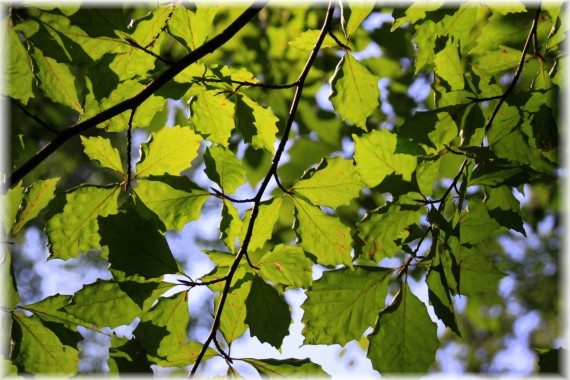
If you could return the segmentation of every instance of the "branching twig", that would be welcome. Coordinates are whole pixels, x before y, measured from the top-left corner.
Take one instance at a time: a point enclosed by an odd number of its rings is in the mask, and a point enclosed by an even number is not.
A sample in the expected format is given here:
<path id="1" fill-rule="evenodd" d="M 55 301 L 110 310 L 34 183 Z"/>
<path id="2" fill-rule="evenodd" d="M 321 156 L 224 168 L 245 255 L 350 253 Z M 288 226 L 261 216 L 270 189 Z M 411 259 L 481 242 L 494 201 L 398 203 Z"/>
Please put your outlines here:
<path id="1" fill-rule="evenodd" d="M 278 186 L 283 192 L 287 194 L 292 195 L 292 192 L 284 187 L 281 182 L 280 183 L 279 177 L 276 171 L 275 170 L 274 177 L 276 182 Z"/>
<path id="2" fill-rule="evenodd" d="M 334 41 L 335 41 L 338 46 L 345 50 L 346 50 L 350 51 L 351 49 L 350 47 L 344 44 L 329 30 L 328 35 L 330 35 Z"/>
<path id="3" fill-rule="evenodd" d="M 125 186 L 124 188 L 127 192 L 131 184 L 131 175 L 132 170 L 131 163 L 132 138 L 132 124 L 135 112 L 136 112 L 136 108 L 132 108 L 128 123 L 127 136 L 127 153 L 126 157 L 127 163 L 127 169 Z"/>
<path id="4" fill-rule="evenodd" d="M 59 132 L 55 138 L 21 166 L 12 173 L 12 175 L 7 178 L 7 182 L 11 187 L 17 183 L 32 170 L 41 163 L 55 151 L 65 142 L 73 137 L 81 134 L 103 122 L 128 110 L 137 107 L 186 68 L 208 54 L 214 51 L 223 45 L 248 23 L 253 17 L 259 13 L 265 2 L 255 2 L 222 32 L 175 63 L 159 76 L 151 82 L 140 92 L 134 96 L 103 111 L 92 117 Z"/>
<path id="5" fill-rule="evenodd" d="M 285 148 L 301 96 L 303 89 L 305 80 L 311 68 L 326 34 L 330 27 L 333 15 L 334 7 L 332 0 L 328 8 L 327 15 L 316 43 L 299 77 L 297 86 L 283 134 L 283 136 L 277 149 L 273 160 L 272 165 L 264 178 L 256 195 L 255 200 L 247 230 L 240 249 L 237 254 L 235 259 L 227 274 L 225 285 L 220 298 L 209 335 L 206 339 L 191 371 L 189 376 L 194 376 L 204 356 L 207 349 L 217 333 L 223 309 L 228 296 L 232 280 L 241 260 L 245 255 L 247 259 L 247 252 L 252 235 L 255 222 L 257 218 L 262 197 L 267 187 L 270 180 L 275 174 L 281 157 Z"/>
<path id="6" fill-rule="evenodd" d="M 239 81 L 230 79 L 224 80 L 226 79 L 210 78 L 200 78 L 196 77 L 191 83 L 217 83 L 236 84 L 239 86 L 258 87 L 268 89 L 285 89 L 292 88 L 298 86 L 298 81 L 288 84 L 281 85 L 260 83 L 259 82 Z"/>
<path id="7" fill-rule="evenodd" d="M 233 198 L 216 189 L 212 187 L 209 188 L 213 191 L 212 195 L 218 198 L 223 200 L 226 199 L 232 202 L 233 203 L 250 203 L 255 201 L 255 199 L 253 198 L 246 199 L 242 200 Z"/>
<path id="8" fill-rule="evenodd" d="M 123 38 L 130 44 L 128 45 L 130 45 L 141 50 L 155 58 L 166 64 L 171 66 L 175 63 L 173 62 L 165 59 L 146 48 L 137 43 L 135 40 L 127 36 Z"/>

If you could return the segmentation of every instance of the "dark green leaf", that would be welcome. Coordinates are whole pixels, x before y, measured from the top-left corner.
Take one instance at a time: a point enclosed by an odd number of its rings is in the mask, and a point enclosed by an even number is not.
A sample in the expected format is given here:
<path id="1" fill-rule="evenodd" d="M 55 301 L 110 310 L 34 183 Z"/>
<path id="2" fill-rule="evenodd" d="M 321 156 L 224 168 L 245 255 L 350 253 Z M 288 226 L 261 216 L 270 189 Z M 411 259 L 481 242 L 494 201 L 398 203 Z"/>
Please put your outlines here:
<path id="1" fill-rule="evenodd" d="M 120 338 L 113 334 L 109 351 L 109 358 L 107 362 L 110 374 L 129 373 L 152 373 L 151 364 L 147 358 L 146 351 L 140 344 L 137 339 Z"/>

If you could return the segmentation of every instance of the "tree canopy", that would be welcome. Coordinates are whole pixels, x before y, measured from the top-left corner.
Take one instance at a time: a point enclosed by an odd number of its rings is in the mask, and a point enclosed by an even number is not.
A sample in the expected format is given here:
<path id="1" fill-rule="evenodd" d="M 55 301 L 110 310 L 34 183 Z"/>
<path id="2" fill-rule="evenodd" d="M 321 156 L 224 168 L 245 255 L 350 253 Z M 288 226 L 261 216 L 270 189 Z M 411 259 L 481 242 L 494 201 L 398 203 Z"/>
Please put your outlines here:
<path id="1" fill-rule="evenodd" d="M 564 90 L 566 7 L 567 3 L 415 2 L 396 8 L 379 2 L 335 1 L 318 5 L 249 3 L 229 4 L 178 2 L 113 6 L 31 2 L 5 4 L 3 23 L 5 50 L 3 101 L 9 105 L 7 137 L 10 148 L 2 195 L 3 256 L 3 325 L 6 329 L 5 367 L 9 373 L 77 375 L 85 331 L 110 337 L 106 365 L 110 374 L 149 372 L 161 367 L 203 376 L 207 360 L 223 358 L 229 376 L 241 376 L 245 365 L 265 377 L 325 376 L 328 372 L 308 358 L 235 357 L 231 345 L 247 336 L 281 349 L 292 324 L 291 306 L 284 297 L 290 289 L 301 289 L 307 298 L 301 304 L 304 345 L 342 345 L 356 341 L 379 374 L 438 372 L 447 360 L 458 360 L 464 371 L 493 373 L 503 370 L 491 364 L 515 333 L 513 326 L 520 316 L 536 313 L 541 327 L 533 331 L 527 346 L 536 350 L 534 372 L 557 372 L 560 347 L 559 265 L 562 167 L 559 160 L 560 92 Z M 42 281 L 21 273 L 43 263 L 26 262 L 26 230 L 41 229 L 49 251 L 48 261 L 62 260 L 81 272 L 77 259 L 88 257 L 83 266 L 105 262 L 109 276 L 79 283 L 72 295 L 64 290 L 27 303 Z M 180 255 L 174 255 L 170 238 L 202 223 L 206 211 L 217 216 L 207 227 L 218 231 L 215 239 L 200 237 Z M 191 277 L 192 254 L 208 257 L 212 269 Z M 460 356 L 436 359 L 436 354 L 454 344 L 462 348 Z M 189 307 L 189 299 L 208 288 L 203 307 Z M 113 330 L 136 322 L 131 338 Z"/>

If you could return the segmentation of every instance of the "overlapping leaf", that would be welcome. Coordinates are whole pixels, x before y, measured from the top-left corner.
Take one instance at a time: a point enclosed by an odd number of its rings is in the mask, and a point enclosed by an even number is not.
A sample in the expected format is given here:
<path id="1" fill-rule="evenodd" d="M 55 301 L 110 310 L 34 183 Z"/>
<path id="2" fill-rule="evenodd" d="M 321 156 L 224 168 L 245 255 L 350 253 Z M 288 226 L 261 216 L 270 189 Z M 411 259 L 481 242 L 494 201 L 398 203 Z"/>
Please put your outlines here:
<path id="1" fill-rule="evenodd" d="M 49 249 L 54 258 L 65 259 L 74 258 L 81 252 L 86 252 L 90 249 L 100 247 L 99 224 L 97 218 L 117 213 L 117 201 L 120 190 L 118 186 L 104 187 L 85 185 L 72 190 L 66 194 L 66 202 L 62 212 L 55 215 L 47 222 L 46 231 L 50 242 Z"/>
<path id="2" fill-rule="evenodd" d="M 253 366 L 259 373 L 268 377 L 297 378 L 311 378 L 327 376 L 328 375 L 319 365 L 312 362 L 308 359 L 256 359 L 244 358 L 243 361 Z"/>
<path id="3" fill-rule="evenodd" d="M 251 143 L 254 148 L 259 149 L 264 149 L 273 155 L 275 150 L 274 145 L 276 141 L 277 126 L 278 118 L 274 115 L 269 107 L 263 107 L 245 95 L 240 94 L 236 103 L 235 112 L 235 123 L 237 130 L 243 135 L 245 143 Z"/>
<path id="4" fill-rule="evenodd" d="M 302 306 L 305 311 L 303 316 L 305 344 L 338 344 L 343 345 L 352 340 L 359 340 L 367 328 L 373 326 L 380 311 L 384 308 L 388 289 L 388 283 L 393 272 L 391 269 L 378 267 L 367 267 L 355 266 L 354 272 L 346 268 L 328 272 L 324 272 L 322 278 L 315 282 L 311 289 L 307 291 L 307 299 Z"/>
<path id="5" fill-rule="evenodd" d="M 206 167 L 204 172 L 210 179 L 218 184 L 224 193 L 233 194 L 237 188 L 246 182 L 245 175 L 245 171 L 242 166 L 241 162 L 231 150 L 218 146 L 209 146 L 204 155 L 204 160 Z"/>
<path id="6" fill-rule="evenodd" d="M 270 281 L 274 284 L 280 284 L 293 287 L 293 288 L 310 287 L 312 282 L 312 264 L 311 260 L 307 258 L 301 248 L 294 246 L 288 246 L 280 244 L 271 251 L 264 254 L 259 260 L 253 264 L 260 268 L 258 273 L 261 277 Z"/>
<path id="7" fill-rule="evenodd" d="M 305 31 L 293 40 L 288 44 L 298 49 L 303 51 L 310 52 L 314 47 L 320 33 L 320 30 L 312 30 L 310 29 Z M 329 35 L 325 35 L 325 37 L 321 45 L 321 49 L 337 46 L 337 45 L 333 38 Z"/>
<path id="8" fill-rule="evenodd" d="M 361 137 L 353 135 L 355 143 L 355 150 L 354 159 L 357 165 L 357 171 L 359 172 L 363 182 L 369 187 L 374 187 L 381 183 L 384 178 L 388 175 L 394 173 L 402 176 L 404 180 L 411 181 L 411 176 L 417 165 L 417 158 L 409 154 L 400 153 L 396 153 L 399 138 L 384 128 L 382 131 L 375 130 Z"/>
<path id="9" fill-rule="evenodd" d="M 254 224 L 249 245 L 249 250 L 252 251 L 263 247 L 266 242 L 271 238 L 274 226 L 277 221 L 283 198 L 273 198 L 260 204 L 257 218 L 257 222 Z M 243 221 L 240 240 L 243 242 L 249 226 L 251 215 L 251 211 L 248 211 Z"/>
<path id="10" fill-rule="evenodd" d="M 352 247 L 352 240 L 349 227 L 345 226 L 337 217 L 328 215 L 318 207 L 314 206 L 300 198 L 295 198 L 296 231 L 299 245 L 307 252 L 315 256 L 318 263 L 325 265 L 336 265 L 341 264 L 352 266 L 352 259 L 350 254 Z"/>
<path id="11" fill-rule="evenodd" d="M 348 205 L 352 199 L 357 197 L 364 186 L 356 169 L 352 160 L 347 160 L 340 157 L 336 157 L 331 159 L 323 159 L 317 168 L 311 172 L 310 177 L 306 175 L 294 185 L 293 190 L 296 193 L 304 196 L 314 205 L 336 208 L 343 205 Z"/>

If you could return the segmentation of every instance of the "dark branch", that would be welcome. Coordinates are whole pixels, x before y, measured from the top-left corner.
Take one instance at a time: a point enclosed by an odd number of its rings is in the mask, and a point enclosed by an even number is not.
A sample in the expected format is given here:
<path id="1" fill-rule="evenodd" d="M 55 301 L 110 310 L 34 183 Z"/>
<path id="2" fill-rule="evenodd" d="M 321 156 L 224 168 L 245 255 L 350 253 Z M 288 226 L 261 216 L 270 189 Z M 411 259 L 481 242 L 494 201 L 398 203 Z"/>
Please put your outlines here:
<path id="1" fill-rule="evenodd" d="M 214 318 L 211 330 L 202 348 L 190 373 L 190 376 L 194 376 L 203 358 L 208 347 L 214 338 L 218 330 L 223 309 L 228 296 L 232 280 L 242 258 L 247 255 L 247 252 L 252 235 L 255 222 L 257 218 L 262 197 L 266 189 L 271 178 L 274 176 L 289 137 L 290 132 L 301 96 L 305 80 L 311 68 L 321 46 L 326 34 L 330 28 L 333 16 L 334 8 L 333 2 L 331 1 L 328 8 L 327 15 L 316 43 L 298 79 L 298 85 L 292 103 L 281 141 L 273 159 L 272 165 L 263 180 L 255 197 L 255 201 L 246 233 L 240 249 L 237 254 L 235 259 L 227 274 L 225 284 Z"/>
<path id="2" fill-rule="evenodd" d="M 236 84 L 239 86 L 257 87 L 269 89 L 285 89 L 292 88 L 298 86 L 298 81 L 288 84 L 281 85 L 260 83 L 259 82 L 239 81 L 228 79 L 229 80 L 214 78 L 200 78 L 196 77 L 192 83 L 217 83 Z"/>
<path id="3" fill-rule="evenodd" d="M 281 190 L 287 194 L 291 195 L 292 193 L 292 192 L 284 187 L 280 181 L 276 171 L 275 170 L 274 177 L 276 182 L 278 186 Z"/>
<path id="4" fill-rule="evenodd" d="M 91 118 L 76 124 L 58 133 L 56 137 L 39 151 L 19 168 L 12 173 L 6 180 L 10 187 L 17 183 L 25 176 L 48 157 L 64 143 L 73 137 L 81 134 L 103 122 L 126 111 L 137 107 L 178 74 L 186 68 L 208 54 L 214 51 L 223 45 L 248 23 L 253 17 L 259 13 L 265 2 L 255 2 L 222 32 L 175 63 L 171 66 L 162 74 L 150 83 L 140 92 L 136 95 L 110 108 L 103 111 Z"/>
<path id="5" fill-rule="evenodd" d="M 351 51 L 351 48 L 344 44 L 329 30 L 328 35 L 330 35 L 334 41 L 335 41 L 338 46 L 345 50 Z"/>
<path id="6" fill-rule="evenodd" d="M 126 157 L 127 163 L 127 175 L 125 185 L 125 191 L 128 191 L 131 183 L 131 177 L 132 173 L 131 161 L 132 139 L 132 124 L 136 108 L 132 108 L 128 123 L 127 138 L 127 153 Z"/>
<path id="7" fill-rule="evenodd" d="M 129 44 L 130 45 L 141 50 L 155 58 L 168 65 L 171 66 L 175 63 L 173 62 L 165 59 L 151 51 L 137 43 L 135 40 L 129 37 L 124 37 L 124 38 Z"/>
<path id="8" fill-rule="evenodd" d="M 252 198 L 241 200 L 233 198 L 216 189 L 212 187 L 209 188 L 215 193 L 211 195 L 223 200 L 226 199 L 234 203 L 250 203 L 256 201 L 254 200 L 256 199 Z"/>

